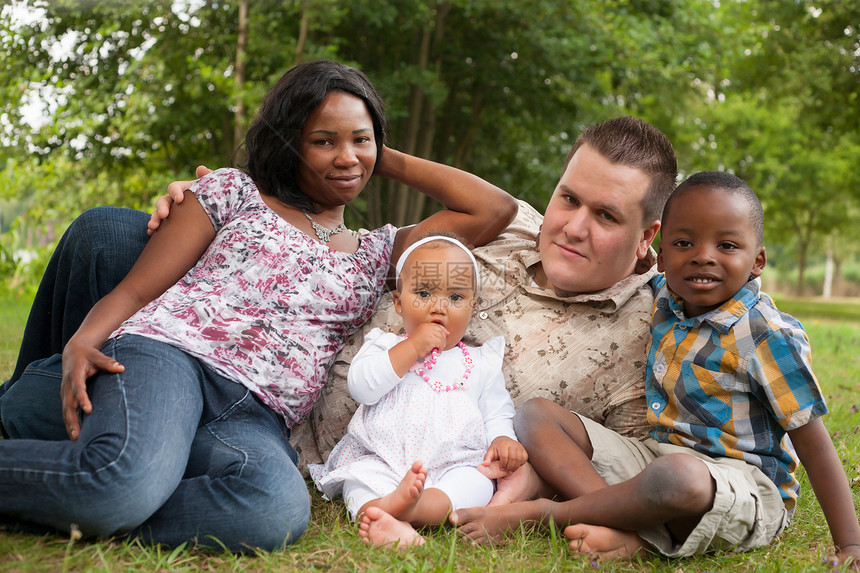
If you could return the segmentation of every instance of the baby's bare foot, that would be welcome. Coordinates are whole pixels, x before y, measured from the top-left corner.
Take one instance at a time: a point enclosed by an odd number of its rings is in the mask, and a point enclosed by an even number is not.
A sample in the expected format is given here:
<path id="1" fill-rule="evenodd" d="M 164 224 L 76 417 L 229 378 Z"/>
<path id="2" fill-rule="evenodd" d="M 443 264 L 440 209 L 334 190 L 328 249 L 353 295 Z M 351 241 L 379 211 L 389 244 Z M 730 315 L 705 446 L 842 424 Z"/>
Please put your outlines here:
<path id="1" fill-rule="evenodd" d="M 564 528 L 564 535 L 570 540 L 570 550 L 575 553 L 591 555 L 607 560 L 623 559 L 632 557 L 640 551 L 648 547 L 645 541 L 634 532 L 615 529 L 601 526 L 582 524 L 576 524 Z"/>
<path id="2" fill-rule="evenodd" d="M 426 478 L 426 470 L 421 461 L 415 461 L 395 490 L 379 499 L 374 505 L 397 519 L 405 519 L 416 505 L 422 495 Z"/>
<path id="3" fill-rule="evenodd" d="M 409 523 L 398 520 L 378 507 L 371 506 L 363 513 L 359 527 L 359 534 L 364 542 L 375 546 L 388 547 L 396 547 L 402 549 L 413 546 L 423 545 L 425 540 Z"/>

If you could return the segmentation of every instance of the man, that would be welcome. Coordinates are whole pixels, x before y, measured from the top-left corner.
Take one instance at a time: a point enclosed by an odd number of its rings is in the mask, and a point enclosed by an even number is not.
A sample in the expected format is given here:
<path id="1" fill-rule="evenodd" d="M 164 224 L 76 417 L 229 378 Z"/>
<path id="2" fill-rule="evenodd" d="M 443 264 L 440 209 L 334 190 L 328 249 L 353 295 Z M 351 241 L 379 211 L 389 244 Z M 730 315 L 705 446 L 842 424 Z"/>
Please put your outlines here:
<path id="1" fill-rule="evenodd" d="M 645 357 L 653 296 L 648 283 L 655 273 L 650 245 L 657 232 L 662 205 L 674 187 L 677 168 L 673 147 L 664 134 L 643 120 L 624 116 L 589 127 L 579 136 L 565 162 L 563 173 L 550 199 L 543 217 L 522 201 L 518 217 L 499 238 L 473 252 L 481 268 L 481 292 L 476 315 L 463 341 L 476 346 L 501 333 L 506 339 L 505 374 L 508 389 L 517 408 L 533 397 L 546 397 L 568 410 L 577 411 L 624 435 L 642 436 L 646 429 L 644 394 Z M 144 244 L 139 231 L 133 240 L 104 227 L 121 221 L 125 228 L 143 227 L 142 213 L 94 210 L 73 223 L 60 245 L 34 304 L 24 341 L 34 359 L 62 351 L 64 333 L 74 333 L 76 316 L 63 317 L 72 298 L 83 313 L 104 293 L 108 282 L 119 281 Z M 373 318 L 347 342 L 309 419 L 293 431 L 292 443 L 306 463 L 321 463 L 343 434 L 356 406 L 346 388 L 346 371 L 366 332 L 374 327 L 397 332 L 400 324 L 389 295 L 384 297 Z M 14 405 L 0 399 L 0 415 L 7 426 L 26 416 L 18 407 L 39 401 L 18 399 Z M 515 485 L 519 480 L 502 480 L 494 503 L 521 496 Z M 30 330 L 47 330 L 46 323 L 59 333 L 49 341 Z M 90 256 L 110 249 L 109 258 Z M 19 369 L 28 364 L 22 356 Z M 118 252 L 127 258 L 118 262 Z"/>

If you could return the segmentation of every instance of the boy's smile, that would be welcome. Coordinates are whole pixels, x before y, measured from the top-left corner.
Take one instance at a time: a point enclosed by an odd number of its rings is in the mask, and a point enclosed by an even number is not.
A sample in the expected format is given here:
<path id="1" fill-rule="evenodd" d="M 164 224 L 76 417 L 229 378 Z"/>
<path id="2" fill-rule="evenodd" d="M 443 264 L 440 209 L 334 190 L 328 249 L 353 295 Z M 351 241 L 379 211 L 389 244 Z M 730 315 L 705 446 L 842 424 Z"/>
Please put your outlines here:
<path id="1" fill-rule="evenodd" d="M 658 255 L 658 270 L 665 272 L 668 287 L 684 301 L 685 314 L 689 317 L 696 316 L 717 308 L 736 294 L 752 276 L 760 276 L 766 264 L 765 248 L 759 244 L 747 203 L 742 199 L 723 190 L 700 185 L 690 189 L 673 199 L 672 207 L 663 223 L 660 251 Z"/>

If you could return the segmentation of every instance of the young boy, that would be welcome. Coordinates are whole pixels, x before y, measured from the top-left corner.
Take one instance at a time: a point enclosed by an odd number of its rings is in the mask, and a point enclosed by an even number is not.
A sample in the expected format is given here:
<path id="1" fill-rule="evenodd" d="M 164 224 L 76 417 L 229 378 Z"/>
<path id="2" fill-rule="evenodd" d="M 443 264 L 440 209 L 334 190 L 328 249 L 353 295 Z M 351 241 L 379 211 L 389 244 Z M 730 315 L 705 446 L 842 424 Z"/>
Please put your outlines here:
<path id="1" fill-rule="evenodd" d="M 809 342 L 798 320 L 778 311 L 756 281 L 766 265 L 762 209 L 758 198 L 741 179 L 725 173 L 704 172 L 693 175 L 677 187 L 665 206 L 658 268 L 666 274 L 660 282 L 652 323 L 652 343 L 648 354 L 646 389 L 650 437 L 641 441 L 626 438 L 543 400 L 530 401 L 517 415 L 516 431 L 542 481 L 542 493 L 570 500 L 555 503 L 544 499 L 493 508 L 459 510 L 451 518 L 471 539 L 479 542 L 529 520 L 570 524 L 565 530 L 572 551 L 612 558 L 631 556 L 646 547 L 668 556 L 685 556 L 718 549 L 747 550 L 770 543 L 790 523 L 799 490 L 794 450 L 802 462 L 831 530 L 839 561 L 860 570 L 860 529 L 844 471 L 820 416 L 828 412 L 810 365 Z"/>

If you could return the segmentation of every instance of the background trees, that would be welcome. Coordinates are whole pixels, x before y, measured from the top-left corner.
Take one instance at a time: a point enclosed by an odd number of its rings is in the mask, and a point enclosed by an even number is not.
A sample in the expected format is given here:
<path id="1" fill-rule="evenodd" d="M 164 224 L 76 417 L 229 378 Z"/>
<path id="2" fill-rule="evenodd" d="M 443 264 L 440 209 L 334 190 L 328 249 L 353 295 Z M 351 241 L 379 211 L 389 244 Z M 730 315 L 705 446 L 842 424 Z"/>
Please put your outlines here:
<path id="1" fill-rule="evenodd" d="M 563 157 L 582 126 L 613 115 L 636 114 L 656 124 L 674 140 L 683 172 L 709 168 L 728 169 L 749 180 L 765 201 L 771 261 L 797 260 L 799 284 L 809 261 L 822 257 L 830 236 L 836 263 L 852 259 L 856 239 L 860 106 L 857 102 L 860 7 L 846 0 L 727 0 L 719 3 L 696 0 L 579 0 L 575 2 L 496 0 L 129 0 L 16 0 L 3 6 L 0 31 L 0 231 L 6 230 L 14 211 L 18 228 L 4 238 L 7 254 L 27 241 L 36 225 L 65 222 L 86 207 L 108 203 L 148 209 L 170 180 L 190 177 L 196 164 L 228 165 L 247 125 L 268 87 L 294 62 L 329 57 L 364 69 L 387 99 L 392 146 L 472 170 L 542 209 L 556 181 Z M 437 207 L 410 190 L 380 182 L 348 212 L 350 225 L 371 227 L 386 219 L 402 225 Z M 46 104 L 46 118 L 28 124 L 25 112 Z"/>

